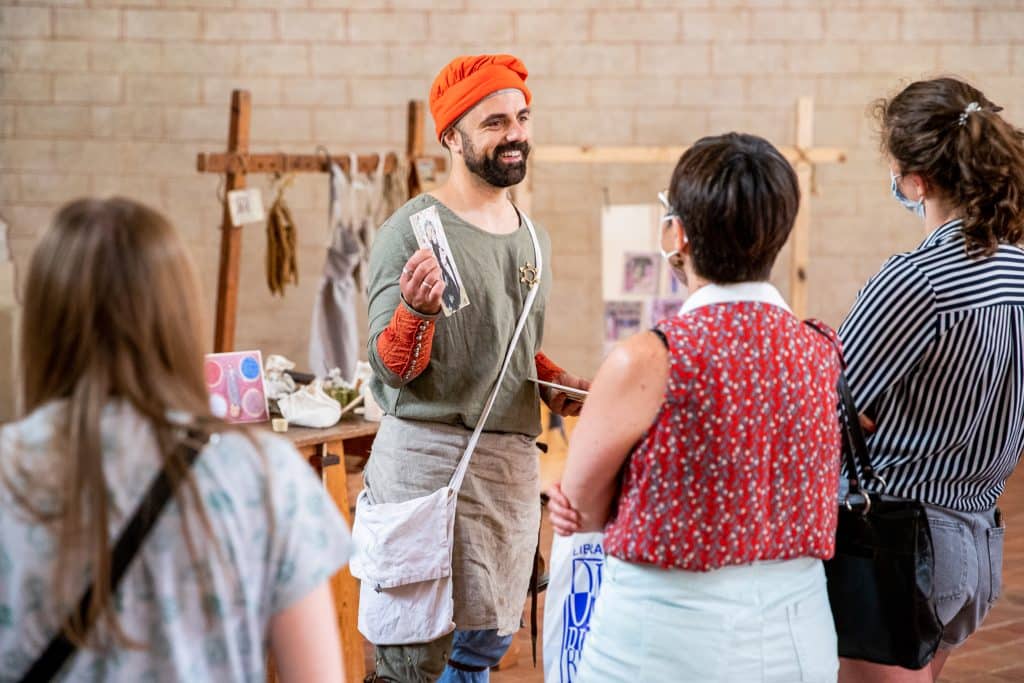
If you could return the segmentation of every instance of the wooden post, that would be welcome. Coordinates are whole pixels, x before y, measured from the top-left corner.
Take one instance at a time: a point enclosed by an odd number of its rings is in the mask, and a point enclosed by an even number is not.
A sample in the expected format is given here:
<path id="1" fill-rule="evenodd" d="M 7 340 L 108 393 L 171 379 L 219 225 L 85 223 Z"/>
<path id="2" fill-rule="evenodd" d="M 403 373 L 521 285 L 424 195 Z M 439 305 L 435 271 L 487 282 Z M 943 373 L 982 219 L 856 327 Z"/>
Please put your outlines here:
<path id="1" fill-rule="evenodd" d="M 19 364 L 17 339 L 20 325 L 20 305 L 17 298 L 15 268 L 8 247 L 8 225 L 0 219 L 0 422 L 13 420 L 17 414 L 18 399 L 16 392 L 20 385 L 18 368 Z"/>
<path id="2" fill-rule="evenodd" d="M 417 164 L 417 159 L 424 154 L 425 145 L 424 139 L 425 106 L 422 101 L 413 100 L 408 103 L 406 153 L 409 165 L 408 192 L 410 199 L 421 192 L 421 184 L 418 173 Z"/>
<path id="3" fill-rule="evenodd" d="M 218 284 L 214 352 L 233 351 L 235 332 L 241 239 L 241 228 L 232 224 L 227 201 L 223 207 L 222 227 Z M 248 91 L 234 90 L 232 96 L 227 154 L 245 155 L 248 151 L 251 110 L 251 99 Z M 227 173 L 225 192 L 243 188 L 246 184 L 246 168 L 230 163 Z"/>
<path id="4" fill-rule="evenodd" d="M 807 299 L 807 267 L 809 259 L 810 225 L 810 211 L 813 165 L 804 153 L 813 146 L 813 99 L 809 97 L 801 97 L 797 104 L 796 131 L 796 148 L 799 154 L 793 164 L 798 180 L 801 198 L 791 238 L 790 291 L 790 304 L 795 315 L 799 318 L 806 317 Z"/>

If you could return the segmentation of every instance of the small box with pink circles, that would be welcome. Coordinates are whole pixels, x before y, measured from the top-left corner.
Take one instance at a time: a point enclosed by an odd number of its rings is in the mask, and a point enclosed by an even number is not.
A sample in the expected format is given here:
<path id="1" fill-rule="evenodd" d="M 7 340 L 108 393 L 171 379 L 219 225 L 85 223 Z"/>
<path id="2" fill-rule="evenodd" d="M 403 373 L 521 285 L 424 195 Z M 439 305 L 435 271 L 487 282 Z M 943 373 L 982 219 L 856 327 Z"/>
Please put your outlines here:
<path id="1" fill-rule="evenodd" d="M 214 353 L 206 355 L 204 368 L 206 382 L 210 397 L 210 406 L 213 415 L 231 423 L 262 422 L 269 420 L 269 414 L 262 370 L 262 360 L 260 351 L 240 351 L 238 352 Z"/>

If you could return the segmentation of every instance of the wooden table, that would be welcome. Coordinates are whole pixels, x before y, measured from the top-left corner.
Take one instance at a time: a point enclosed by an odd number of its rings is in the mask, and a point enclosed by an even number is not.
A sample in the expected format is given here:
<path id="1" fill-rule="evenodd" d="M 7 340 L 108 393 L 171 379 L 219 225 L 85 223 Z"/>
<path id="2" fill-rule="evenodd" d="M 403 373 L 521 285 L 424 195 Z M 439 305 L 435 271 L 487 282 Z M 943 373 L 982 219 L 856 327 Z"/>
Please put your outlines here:
<path id="1" fill-rule="evenodd" d="M 324 429 L 292 427 L 285 434 L 322 477 L 325 487 L 350 526 L 352 522 L 347 484 L 346 458 L 355 466 L 359 460 L 365 462 L 378 429 L 379 423 L 366 421 L 358 417 L 347 417 L 334 426 Z M 330 582 L 334 598 L 344 657 L 347 683 L 360 683 L 366 674 L 364 659 L 364 640 L 357 629 L 358 596 L 359 588 L 357 580 L 353 577 L 346 566 L 332 577 Z"/>

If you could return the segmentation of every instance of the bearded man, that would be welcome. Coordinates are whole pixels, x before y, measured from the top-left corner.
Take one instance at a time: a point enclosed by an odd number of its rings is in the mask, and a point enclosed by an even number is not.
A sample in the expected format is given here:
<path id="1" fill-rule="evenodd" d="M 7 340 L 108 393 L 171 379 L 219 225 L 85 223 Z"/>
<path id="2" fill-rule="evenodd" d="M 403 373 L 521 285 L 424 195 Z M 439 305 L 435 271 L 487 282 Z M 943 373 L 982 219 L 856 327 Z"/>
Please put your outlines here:
<path id="1" fill-rule="evenodd" d="M 512 334 L 536 275 L 534 245 L 524 217 L 509 198 L 509 188 L 524 180 L 531 139 L 530 91 L 526 86 L 527 70 L 520 60 L 507 54 L 457 57 L 436 78 L 430 91 L 430 105 L 439 141 L 451 154 L 451 173 L 436 191 L 415 197 L 386 221 L 375 239 L 370 259 L 368 356 L 375 373 L 370 386 L 385 414 L 364 474 L 366 494 L 373 503 L 396 503 L 431 494 L 450 480 L 501 367 Z M 535 438 L 540 432 L 539 401 L 543 399 L 555 414 L 573 415 L 581 408 L 565 394 L 537 386 L 533 377 L 585 390 L 590 383 L 562 370 L 540 351 L 551 274 L 546 266 L 541 272 L 538 293 L 459 492 L 452 563 L 455 631 L 428 643 L 376 646 L 377 680 L 414 681 L 487 681 L 489 668 L 498 663 L 518 629 L 529 582 L 540 520 L 538 463 Z M 440 249 L 420 248 L 414 227 L 424 223 L 443 232 Z M 543 263 L 550 263 L 550 238 L 536 225 Z"/>

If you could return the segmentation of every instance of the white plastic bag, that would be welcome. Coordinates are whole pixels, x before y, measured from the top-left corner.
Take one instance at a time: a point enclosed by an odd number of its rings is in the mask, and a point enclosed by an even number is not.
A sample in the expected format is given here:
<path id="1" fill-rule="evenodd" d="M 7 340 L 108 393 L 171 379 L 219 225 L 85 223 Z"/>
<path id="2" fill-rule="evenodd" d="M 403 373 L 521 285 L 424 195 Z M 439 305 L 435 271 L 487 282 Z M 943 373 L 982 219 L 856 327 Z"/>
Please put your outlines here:
<path id="1" fill-rule="evenodd" d="M 341 407 L 339 403 L 324 392 L 321 379 L 317 379 L 310 384 L 290 395 L 278 399 L 278 408 L 289 423 L 298 426 L 317 428 L 324 428 L 332 426 L 339 421 L 341 414 Z"/>
<path id="2" fill-rule="evenodd" d="M 577 683 L 577 672 L 595 603 L 603 577 L 604 567 L 603 534 L 599 532 L 575 534 L 569 537 L 554 535 L 550 558 L 550 579 L 545 600 L 543 632 L 543 657 L 546 683 Z"/>
<path id="3" fill-rule="evenodd" d="M 264 382 L 268 399 L 277 400 L 296 391 L 296 385 L 293 378 L 285 371 L 294 369 L 295 364 L 282 355 L 272 354 L 266 358 L 264 366 Z"/>

